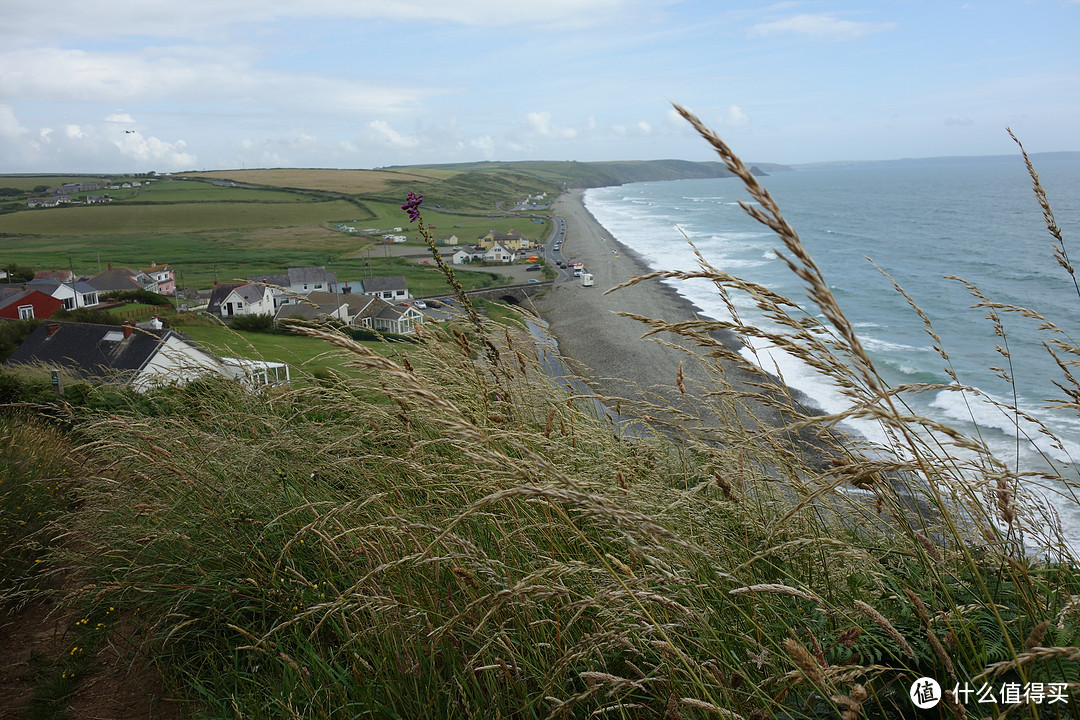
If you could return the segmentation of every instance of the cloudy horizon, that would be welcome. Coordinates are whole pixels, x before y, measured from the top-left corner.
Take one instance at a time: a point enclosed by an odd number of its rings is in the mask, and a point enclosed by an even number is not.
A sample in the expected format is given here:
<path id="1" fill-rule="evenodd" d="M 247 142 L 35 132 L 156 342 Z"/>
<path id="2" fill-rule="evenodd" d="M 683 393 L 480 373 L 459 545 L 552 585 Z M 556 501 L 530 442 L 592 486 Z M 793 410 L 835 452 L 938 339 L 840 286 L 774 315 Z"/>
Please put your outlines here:
<path id="1" fill-rule="evenodd" d="M 1074 0 L 963 2 L 812 0 L 732 7 L 703 0 L 558 0 L 510 7 L 493 0 L 407 0 L 393 4 L 363 0 L 314 0 L 304 3 L 243 0 L 96 4 L 58 0 L 46 11 L 28 4 L 6 6 L 0 23 L 0 173 L 57 172 L 134 172 L 273 167 L 361 168 L 491 160 L 713 160 L 710 150 L 670 108 L 675 102 L 694 110 L 746 160 L 790 164 L 922 157 L 1007 154 L 1015 149 L 1004 128 L 1010 125 L 1031 152 L 1080 150 L 1077 35 L 1080 4 Z"/>

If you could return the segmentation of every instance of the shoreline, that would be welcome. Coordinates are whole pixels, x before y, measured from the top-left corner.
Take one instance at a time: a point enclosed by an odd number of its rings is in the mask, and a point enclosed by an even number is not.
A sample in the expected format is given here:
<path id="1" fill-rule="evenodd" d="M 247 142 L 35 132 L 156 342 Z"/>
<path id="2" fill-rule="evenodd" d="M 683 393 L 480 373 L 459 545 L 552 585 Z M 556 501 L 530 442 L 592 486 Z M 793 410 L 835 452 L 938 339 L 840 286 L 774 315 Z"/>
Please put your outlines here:
<path id="1" fill-rule="evenodd" d="M 712 319 L 661 279 L 647 281 L 604 295 L 604 291 L 652 270 L 637 253 L 618 242 L 585 207 L 581 189 L 562 193 L 552 206 L 552 214 L 563 218 L 567 230 L 562 252 L 566 260 L 583 262 L 587 271 L 593 274 L 595 286 L 586 288 L 576 281 L 558 283 L 534 303 L 536 312 L 543 318 L 569 364 L 599 394 L 621 404 L 622 400 L 683 409 L 689 401 L 703 428 L 712 423 L 738 423 L 741 427 L 784 426 L 785 418 L 778 410 L 763 403 L 752 403 L 736 417 L 717 417 L 698 402 L 705 394 L 722 389 L 712 375 L 688 353 L 709 353 L 709 349 L 668 332 L 641 339 L 651 328 L 636 320 L 615 314 L 621 311 L 670 322 Z M 773 377 L 750 371 L 727 358 L 708 358 L 708 362 L 719 369 L 722 379 L 736 391 L 762 395 L 764 378 L 770 378 L 777 397 L 787 393 L 806 408 L 805 397 Z M 798 433 L 819 462 L 824 460 L 825 445 L 805 430 Z M 714 332 L 711 337 L 737 353 L 744 345 L 732 332 Z M 680 393 L 676 384 L 681 362 L 687 394 Z"/>

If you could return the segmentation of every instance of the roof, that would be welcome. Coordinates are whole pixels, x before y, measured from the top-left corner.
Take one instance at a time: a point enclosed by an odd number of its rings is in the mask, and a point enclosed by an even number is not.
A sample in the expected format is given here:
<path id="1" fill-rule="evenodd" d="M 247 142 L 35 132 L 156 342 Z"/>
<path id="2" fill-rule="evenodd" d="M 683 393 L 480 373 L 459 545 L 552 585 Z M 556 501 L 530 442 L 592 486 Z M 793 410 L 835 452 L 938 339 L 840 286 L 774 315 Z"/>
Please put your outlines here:
<path id="1" fill-rule="evenodd" d="M 225 283 L 214 286 L 209 299 L 207 310 L 209 312 L 216 312 L 221 305 L 232 292 L 234 290 L 245 285 L 245 283 Z"/>
<path id="2" fill-rule="evenodd" d="M 4 287 L 0 287 L 0 308 L 6 307 L 22 300 L 28 297 L 35 292 L 40 292 L 40 290 L 27 288 L 26 290 L 21 286 L 8 286 Z"/>
<path id="3" fill-rule="evenodd" d="M 285 284 L 294 285 L 298 285 L 320 283 L 331 283 L 336 282 L 337 278 L 336 273 L 327 272 L 324 266 L 311 266 L 305 267 L 288 268 L 287 275 L 289 282 Z"/>
<path id="4" fill-rule="evenodd" d="M 289 275 L 286 273 L 281 273 L 279 274 L 266 274 L 254 276 L 249 276 L 247 279 L 252 282 L 263 283 L 268 285 L 283 286 L 289 286 Z"/>
<path id="5" fill-rule="evenodd" d="M 383 277 L 377 277 L 367 278 L 362 281 L 364 292 L 381 292 L 399 290 L 408 290 L 407 282 L 404 276 L 387 276 Z"/>
<path id="6" fill-rule="evenodd" d="M 99 291 L 122 290 L 142 289 L 143 285 L 135 281 L 133 277 L 140 274 L 139 271 L 124 267 L 114 267 L 101 272 L 88 279 L 87 283 Z"/>
<path id="7" fill-rule="evenodd" d="M 33 280 L 57 280 L 63 282 L 71 281 L 74 273 L 70 270 L 43 270 L 35 272 Z"/>
<path id="8" fill-rule="evenodd" d="M 254 284 L 245 284 L 236 288 L 235 291 L 245 302 L 252 304 L 260 302 L 264 299 L 265 295 L 268 290 L 265 286 Z"/>
<path id="9" fill-rule="evenodd" d="M 326 292 L 312 292 L 299 303 L 282 305 L 276 315 L 276 319 L 298 318 L 311 319 L 330 315 L 335 312 L 343 305 L 347 304 L 345 297 Z"/>
<path id="10" fill-rule="evenodd" d="M 35 279 L 28 282 L 31 287 L 39 289 L 43 292 L 51 294 L 60 286 L 71 288 L 74 286 L 75 291 L 82 294 L 95 293 L 100 291 L 85 280 L 66 281 L 62 281 L 55 279 Z"/>
<path id="11" fill-rule="evenodd" d="M 349 302 L 350 306 L 350 311 L 354 313 L 354 321 L 357 317 L 362 320 L 366 318 L 371 318 L 377 316 L 384 309 L 393 305 L 380 298 L 373 296 L 364 296 L 371 298 L 372 301 L 359 306 L 355 305 L 351 298 Z M 355 300 L 359 301 L 359 297 Z"/>
<path id="12" fill-rule="evenodd" d="M 146 366 L 171 334 L 191 343 L 184 337 L 170 329 L 150 330 L 132 329 L 128 337 L 124 337 L 125 328 L 121 326 L 52 321 L 41 323 L 11 355 L 4 365 L 44 364 L 67 369 L 81 375 L 111 378 L 118 374 L 134 374 Z M 55 328 L 50 336 L 50 328 Z"/>

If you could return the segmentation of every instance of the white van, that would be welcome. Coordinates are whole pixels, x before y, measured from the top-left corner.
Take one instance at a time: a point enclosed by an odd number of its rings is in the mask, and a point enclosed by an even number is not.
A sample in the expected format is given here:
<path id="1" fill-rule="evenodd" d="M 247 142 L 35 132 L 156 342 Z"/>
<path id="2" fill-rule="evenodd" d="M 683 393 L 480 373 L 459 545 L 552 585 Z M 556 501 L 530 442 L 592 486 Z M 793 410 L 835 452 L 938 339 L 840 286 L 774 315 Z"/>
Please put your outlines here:
<path id="1" fill-rule="evenodd" d="M 581 277 L 582 282 L 582 286 L 586 287 L 590 287 L 594 285 L 594 281 L 592 273 L 584 273 Z"/>

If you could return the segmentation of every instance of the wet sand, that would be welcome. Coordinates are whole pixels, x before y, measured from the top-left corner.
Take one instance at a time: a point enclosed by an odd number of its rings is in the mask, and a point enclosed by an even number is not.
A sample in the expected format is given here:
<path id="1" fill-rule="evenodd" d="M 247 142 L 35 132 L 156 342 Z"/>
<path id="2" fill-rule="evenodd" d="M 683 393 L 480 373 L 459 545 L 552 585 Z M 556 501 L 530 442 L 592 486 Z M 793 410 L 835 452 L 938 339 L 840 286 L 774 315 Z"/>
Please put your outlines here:
<path id="1" fill-rule="evenodd" d="M 570 363 L 601 396 L 639 400 L 643 398 L 684 408 L 690 398 L 700 399 L 704 393 L 720 388 L 715 377 L 685 351 L 703 351 L 689 340 L 667 333 L 641 340 L 649 328 L 637 320 L 617 315 L 621 310 L 674 323 L 702 317 L 701 310 L 659 280 L 650 280 L 604 295 L 605 291 L 651 269 L 600 225 L 583 204 L 583 191 L 573 190 L 559 197 L 551 211 L 566 221 L 566 238 L 561 252 L 569 260 L 582 262 L 595 279 L 594 287 L 583 287 L 578 279 L 556 283 L 535 305 Z M 740 412 L 738 418 L 720 418 L 708 408 L 694 407 L 701 423 L 736 422 L 752 426 L 760 422 L 775 426 L 783 422 L 776 409 L 752 402 L 748 412 Z M 761 393 L 761 389 L 747 383 L 760 383 L 763 376 L 748 371 L 729 359 L 708 359 L 733 389 Z M 742 343 L 730 333 L 713 333 L 712 337 L 737 351 Z M 682 395 L 674 385 L 682 361 L 687 395 Z"/>

